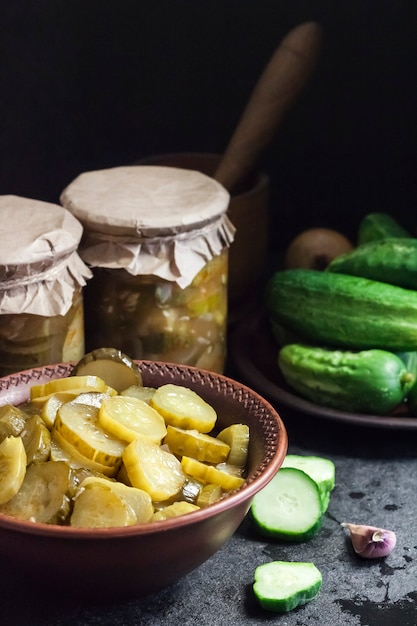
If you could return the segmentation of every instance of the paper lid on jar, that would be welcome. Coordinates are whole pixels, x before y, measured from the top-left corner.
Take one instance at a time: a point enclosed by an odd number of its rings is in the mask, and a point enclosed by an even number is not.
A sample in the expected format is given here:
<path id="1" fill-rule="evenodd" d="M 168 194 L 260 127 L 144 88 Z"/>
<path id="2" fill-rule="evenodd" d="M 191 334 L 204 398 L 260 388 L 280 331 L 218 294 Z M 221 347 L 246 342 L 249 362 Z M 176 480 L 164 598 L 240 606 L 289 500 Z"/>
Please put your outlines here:
<path id="1" fill-rule="evenodd" d="M 87 229 L 92 229 L 102 233 L 119 234 L 136 234 L 140 236 L 170 235 L 187 231 L 201 227 L 217 218 L 227 210 L 230 200 L 230 196 L 226 189 L 212 178 L 198 171 L 163 166 L 141 165 L 132 165 L 87 172 L 81 174 L 65 188 L 60 197 L 63 206 L 76 216 Z"/>
<path id="2" fill-rule="evenodd" d="M 86 279 L 92 276 L 91 271 L 79 257 L 77 250 L 83 231 L 81 223 L 68 211 L 59 205 L 13 195 L 0 195 L 0 307 L 0 314 L 28 313 L 48 316 L 65 315 L 71 305 L 75 289 L 84 285 Z"/>
<path id="3" fill-rule="evenodd" d="M 68 211 L 59 205 L 14 195 L 1 195 L 0 200 L 0 265 L 20 265 L 52 260 L 76 250 L 81 238 L 83 230 L 81 223 Z"/>
<path id="4" fill-rule="evenodd" d="M 92 267 L 123 269 L 133 275 L 153 275 L 186 287 L 208 261 L 231 245 L 236 230 L 227 215 L 230 196 L 226 189 L 210 177 L 197 171 L 161 166 L 145 166 L 125 166 L 81 174 L 62 192 L 61 201 L 82 223 L 86 229 L 79 255 Z"/>

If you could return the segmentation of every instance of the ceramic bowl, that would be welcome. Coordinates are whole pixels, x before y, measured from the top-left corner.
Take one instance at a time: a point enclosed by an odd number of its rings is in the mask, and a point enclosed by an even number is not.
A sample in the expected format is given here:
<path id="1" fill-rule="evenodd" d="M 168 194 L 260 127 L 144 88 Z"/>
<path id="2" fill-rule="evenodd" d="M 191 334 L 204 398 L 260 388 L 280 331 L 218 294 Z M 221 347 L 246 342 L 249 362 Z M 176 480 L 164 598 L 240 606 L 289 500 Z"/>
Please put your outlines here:
<path id="1" fill-rule="evenodd" d="M 39 580 L 43 588 L 87 598 L 95 601 L 124 599 L 144 596 L 158 591 L 186 575 L 212 556 L 233 534 L 247 514 L 254 495 L 270 481 L 281 465 L 287 450 L 287 434 L 280 416 L 268 402 L 248 387 L 224 376 L 186 366 L 143 361 L 138 361 L 145 385 L 157 387 L 168 382 L 187 386 L 201 395 L 217 412 L 219 429 L 238 422 L 246 423 L 250 429 L 250 443 L 247 480 L 242 488 L 223 500 L 204 509 L 159 523 L 108 529 L 83 529 L 20 521 L 0 514 L 0 560 L 4 572 L 9 566 L 31 580 L 34 586 Z M 0 378 L 0 405 L 21 403 L 27 399 L 31 385 L 70 375 L 72 364 L 63 364 L 41 367 Z"/>

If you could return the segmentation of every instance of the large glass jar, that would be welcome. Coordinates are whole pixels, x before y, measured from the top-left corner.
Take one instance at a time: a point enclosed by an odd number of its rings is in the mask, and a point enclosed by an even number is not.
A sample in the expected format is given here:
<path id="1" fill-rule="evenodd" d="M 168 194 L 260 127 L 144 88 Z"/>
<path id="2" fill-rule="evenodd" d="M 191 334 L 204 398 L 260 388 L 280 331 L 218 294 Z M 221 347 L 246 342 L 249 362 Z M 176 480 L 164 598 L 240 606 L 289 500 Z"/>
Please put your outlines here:
<path id="1" fill-rule="evenodd" d="M 226 353 L 228 251 L 235 231 L 226 214 L 230 194 L 212 178 L 198 172 L 160 166 L 128 166 L 81 174 L 64 190 L 60 200 L 83 224 L 85 233 L 79 252 L 94 273 L 85 291 L 86 333 L 87 350 L 105 346 L 118 348 L 133 358 L 186 364 L 218 372 L 223 371 Z"/>
<path id="2" fill-rule="evenodd" d="M 82 233 L 82 226 L 72 215 L 61 206 L 11 195 L 0 196 L 0 235 L 2 243 L 0 250 L 0 376 L 34 367 L 66 361 L 77 361 L 83 356 L 85 347 L 84 338 L 84 328 L 83 287 L 92 273 L 78 256 L 77 249 Z"/>

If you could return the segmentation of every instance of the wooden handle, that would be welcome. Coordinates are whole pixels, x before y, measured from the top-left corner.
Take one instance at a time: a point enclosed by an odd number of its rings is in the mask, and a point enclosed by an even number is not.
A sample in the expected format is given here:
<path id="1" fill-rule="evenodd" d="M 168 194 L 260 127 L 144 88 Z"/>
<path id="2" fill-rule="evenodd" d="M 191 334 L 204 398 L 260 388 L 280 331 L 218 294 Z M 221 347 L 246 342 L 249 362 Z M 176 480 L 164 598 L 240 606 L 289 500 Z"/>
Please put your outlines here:
<path id="1" fill-rule="evenodd" d="M 307 22 L 296 27 L 286 35 L 270 60 L 257 83 L 248 103 L 219 164 L 214 176 L 231 193 L 255 166 L 261 153 L 268 145 L 287 111 L 291 107 L 311 76 L 316 66 L 321 44 L 321 27 L 315 22 Z"/>

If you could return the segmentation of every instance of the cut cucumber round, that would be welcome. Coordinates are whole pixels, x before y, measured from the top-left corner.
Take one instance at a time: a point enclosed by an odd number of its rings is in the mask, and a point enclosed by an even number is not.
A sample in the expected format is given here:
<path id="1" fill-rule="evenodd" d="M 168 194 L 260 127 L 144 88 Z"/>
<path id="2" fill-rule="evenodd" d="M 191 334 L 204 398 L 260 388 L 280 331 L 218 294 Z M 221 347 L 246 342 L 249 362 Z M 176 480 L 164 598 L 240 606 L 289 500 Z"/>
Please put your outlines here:
<path id="1" fill-rule="evenodd" d="M 255 596 L 258 602 L 264 609 L 275 612 L 285 613 L 313 599 L 320 591 L 322 584 L 322 574 L 312 562 L 291 562 L 275 561 L 258 566 L 255 571 L 253 588 Z"/>
<path id="2" fill-rule="evenodd" d="M 288 467 L 280 469 L 268 485 L 255 495 L 250 509 L 252 518 L 259 532 L 266 536 L 291 541 L 300 542 L 308 540 L 316 534 L 321 526 L 323 513 L 321 496 L 317 483 L 302 469 Z"/>
<path id="3" fill-rule="evenodd" d="M 291 467 L 301 469 L 313 479 L 318 484 L 322 502 L 322 509 L 324 513 L 327 510 L 330 499 L 330 494 L 335 486 L 335 465 L 331 460 L 323 457 L 291 454 L 287 454 L 283 462 L 282 467 Z"/>

